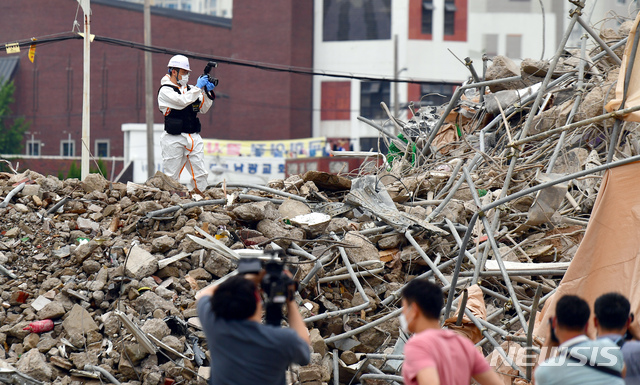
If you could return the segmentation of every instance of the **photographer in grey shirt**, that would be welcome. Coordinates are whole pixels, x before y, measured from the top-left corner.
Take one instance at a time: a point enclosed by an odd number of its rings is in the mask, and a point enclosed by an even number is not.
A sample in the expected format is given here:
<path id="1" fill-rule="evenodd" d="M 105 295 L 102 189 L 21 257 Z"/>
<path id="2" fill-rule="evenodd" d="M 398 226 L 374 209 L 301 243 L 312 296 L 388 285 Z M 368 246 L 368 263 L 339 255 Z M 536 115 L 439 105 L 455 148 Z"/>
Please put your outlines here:
<path id="1" fill-rule="evenodd" d="M 250 275 L 238 275 L 228 279 L 219 285 L 210 285 L 197 294 L 197 311 L 207 340 L 211 358 L 211 375 L 209 383 L 213 385 L 243 384 L 286 385 L 285 375 L 287 367 L 293 363 L 304 365 L 308 364 L 310 359 L 310 343 L 309 334 L 295 301 L 291 299 L 286 302 L 289 328 L 262 324 L 263 307 L 260 290 Z"/>

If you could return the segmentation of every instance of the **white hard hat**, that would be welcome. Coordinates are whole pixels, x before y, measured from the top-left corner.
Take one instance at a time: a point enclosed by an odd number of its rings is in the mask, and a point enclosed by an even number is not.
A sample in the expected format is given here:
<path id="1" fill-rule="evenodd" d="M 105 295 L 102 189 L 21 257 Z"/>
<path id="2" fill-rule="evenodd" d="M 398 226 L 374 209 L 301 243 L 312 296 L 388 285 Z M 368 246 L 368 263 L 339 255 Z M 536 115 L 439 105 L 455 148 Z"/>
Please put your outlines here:
<path id="1" fill-rule="evenodd" d="M 169 69 L 170 68 L 178 68 L 183 69 L 189 71 L 191 71 L 188 58 L 186 56 L 182 55 L 174 55 L 170 60 L 168 64 Z"/>

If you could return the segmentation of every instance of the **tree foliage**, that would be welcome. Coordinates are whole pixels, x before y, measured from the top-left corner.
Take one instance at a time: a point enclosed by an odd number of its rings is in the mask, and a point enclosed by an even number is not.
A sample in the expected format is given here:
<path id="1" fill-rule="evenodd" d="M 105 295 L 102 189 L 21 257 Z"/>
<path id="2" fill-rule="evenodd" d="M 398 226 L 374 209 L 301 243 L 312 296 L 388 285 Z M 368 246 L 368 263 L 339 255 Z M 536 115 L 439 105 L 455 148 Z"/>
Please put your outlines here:
<path id="1" fill-rule="evenodd" d="M 81 167 L 76 164 L 76 162 L 72 162 L 65 178 L 61 170 L 58 174 L 58 178 L 62 180 L 63 179 L 69 179 L 73 178 L 80 179 L 81 177 Z M 99 173 L 103 175 L 107 180 L 107 169 L 105 163 L 101 158 L 96 161 L 98 167 L 94 167 L 94 164 L 90 164 L 90 168 L 89 173 Z"/>
<path id="2" fill-rule="evenodd" d="M 10 105 L 15 101 L 14 97 L 15 87 L 12 80 L 11 82 L 5 82 L 0 88 L 0 154 L 17 154 L 21 153 L 24 147 L 22 142 L 25 134 L 29 127 L 29 123 L 22 117 L 13 117 Z"/>

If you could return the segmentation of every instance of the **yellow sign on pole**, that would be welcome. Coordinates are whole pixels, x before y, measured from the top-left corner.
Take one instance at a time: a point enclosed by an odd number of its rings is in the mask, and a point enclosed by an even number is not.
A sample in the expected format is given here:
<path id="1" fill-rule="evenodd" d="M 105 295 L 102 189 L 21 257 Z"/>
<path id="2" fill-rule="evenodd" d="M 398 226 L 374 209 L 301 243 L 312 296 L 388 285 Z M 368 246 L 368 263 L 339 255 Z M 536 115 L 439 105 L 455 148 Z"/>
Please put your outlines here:
<path id="1" fill-rule="evenodd" d="M 30 48 L 28 54 L 29 59 L 33 64 L 35 56 L 36 44 L 34 43 L 33 42 L 30 46 Z M 37 40 L 34 38 L 31 39 L 35 42 Z"/>

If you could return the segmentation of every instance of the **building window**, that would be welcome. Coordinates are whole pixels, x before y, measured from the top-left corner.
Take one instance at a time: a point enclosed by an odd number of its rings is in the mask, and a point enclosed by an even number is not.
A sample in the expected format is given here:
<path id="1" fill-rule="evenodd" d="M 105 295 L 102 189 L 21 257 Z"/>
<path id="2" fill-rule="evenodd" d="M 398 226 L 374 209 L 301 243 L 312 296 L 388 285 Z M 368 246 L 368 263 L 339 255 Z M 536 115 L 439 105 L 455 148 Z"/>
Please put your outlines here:
<path id="1" fill-rule="evenodd" d="M 384 141 L 377 137 L 359 137 L 360 149 L 362 151 L 377 151 L 383 153 L 387 153 L 388 149 Z"/>
<path id="2" fill-rule="evenodd" d="M 380 106 L 380 102 L 384 102 L 388 105 L 390 105 L 390 82 L 369 81 L 371 82 L 361 82 L 361 105 L 360 112 L 361 116 L 371 119 L 386 119 L 387 115 Z"/>
<path id="3" fill-rule="evenodd" d="M 489 57 L 493 57 L 498 55 L 498 45 L 499 35 L 497 34 L 485 34 L 483 35 L 484 45 L 484 53 Z"/>
<path id="4" fill-rule="evenodd" d="M 323 41 L 377 40 L 386 40 L 391 38 L 391 0 L 324 0 L 323 7 Z"/>
<path id="5" fill-rule="evenodd" d="M 40 140 L 29 140 L 27 141 L 26 150 L 26 154 L 28 155 L 35 156 L 39 156 L 41 155 L 40 148 L 42 144 Z"/>
<path id="6" fill-rule="evenodd" d="M 522 57 L 521 47 L 522 35 L 507 35 L 506 46 L 506 53 L 507 57 L 515 59 L 521 59 Z"/>
<path id="7" fill-rule="evenodd" d="M 422 0 L 422 14 L 421 29 L 421 33 L 426 34 L 432 34 L 433 26 L 433 10 L 434 8 L 432 0 Z"/>
<path id="8" fill-rule="evenodd" d="M 68 157 L 75 156 L 75 141 L 73 140 L 62 140 L 60 146 L 60 150 L 61 156 L 66 156 Z"/>
<path id="9" fill-rule="evenodd" d="M 444 35 L 455 35 L 455 19 L 457 8 L 455 4 L 455 0 L 445 0 L 444 25 Z"/>
<path id="10" fill-rule="evenodd" d="M 96 140 L 95 143 L 95 154 L 98 158 L 102 158 L 109 157 L 110 155 L 110 145 L 109 140 Z"/>
<path id="11" fill-rule="evenodd" d="M 455 88 L 460 84 L 453 83 L 430 82 L 420 84 L 420 93 L 422 96 L 420 100 L 419 106 L 439 106 L 449 101 L 453 95 Z"/>
<path id="12" fill-rule="evenodd" d="M 321 83 L 321 120 L 349 120 L 350 116 L 351 82 L 341 82 L 327 81 Z"/>

